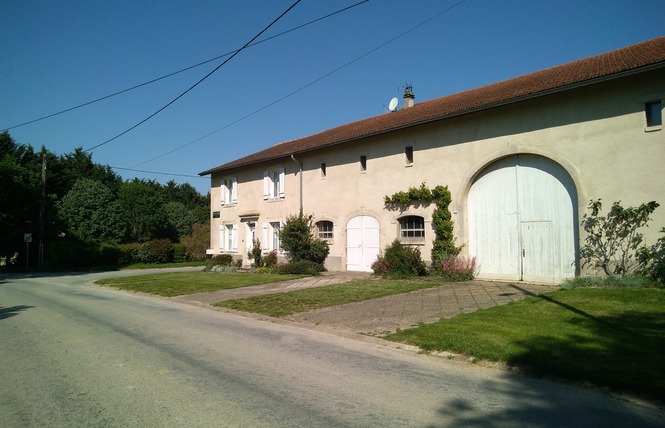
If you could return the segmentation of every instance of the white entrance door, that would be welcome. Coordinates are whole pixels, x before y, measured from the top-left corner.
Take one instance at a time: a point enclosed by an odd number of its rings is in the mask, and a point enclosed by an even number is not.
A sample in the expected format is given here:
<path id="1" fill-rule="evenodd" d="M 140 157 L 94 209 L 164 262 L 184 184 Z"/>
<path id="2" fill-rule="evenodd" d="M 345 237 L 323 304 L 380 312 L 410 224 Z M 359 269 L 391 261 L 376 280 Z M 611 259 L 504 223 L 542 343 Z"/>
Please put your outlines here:
<path id="1" fill-rule="evenodd" d="M 577 205 L 577 198 L 574 183 L 568 174 L 560 165 L 544 157 L 533 155 L 519 155 L 502 159 L 489 166 L 476 178 L 470 190 L 468 199 L 469 227 L 469 253 L 477 258 L 480 278 L 518 280 L 554 283 L 575 275 L 575 219 L 574 210 Z"/>
<path id="2" fill-rule="evenodd" d="M 356 216 L 349 221 L 347 225 L 347 271 L 371 271 L 371 266 L 378 256 L 380 249 L 380 230 L 378 221 L 372 217 L 368 216 Z"/>

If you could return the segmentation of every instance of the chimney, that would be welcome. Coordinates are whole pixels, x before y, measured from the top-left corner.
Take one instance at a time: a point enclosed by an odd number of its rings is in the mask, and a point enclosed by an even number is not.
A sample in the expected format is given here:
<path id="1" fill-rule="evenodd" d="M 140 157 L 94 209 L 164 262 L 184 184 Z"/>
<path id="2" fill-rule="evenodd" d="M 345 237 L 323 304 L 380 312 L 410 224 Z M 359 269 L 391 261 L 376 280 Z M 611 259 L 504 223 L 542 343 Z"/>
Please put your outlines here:
<path id="1" fill-rule="evenodd" d="M 405 109 L 410 108 L 414 106 L 414 101 L 415 97 L 413 93 L 412 87 L 409 83 L 405 87 L 403 101 L 403 109 Z"/>

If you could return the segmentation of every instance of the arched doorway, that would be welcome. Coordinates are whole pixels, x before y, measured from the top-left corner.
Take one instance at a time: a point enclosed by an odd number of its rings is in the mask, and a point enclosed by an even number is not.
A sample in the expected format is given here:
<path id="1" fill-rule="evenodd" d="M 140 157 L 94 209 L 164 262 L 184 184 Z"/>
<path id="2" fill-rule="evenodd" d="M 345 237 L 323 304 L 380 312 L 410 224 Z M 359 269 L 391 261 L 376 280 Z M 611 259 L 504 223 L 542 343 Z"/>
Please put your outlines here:
<path id="1" fill-rule="evenodd" d="M 347 271 L 372 271 L 371 266 L 378 256 L 380 249 L 380 230 L 378 221 L 374 218 L 369 216 L 356 216 L 349 221 L 346 228 L 347 236 L 347 242 L 346 246 L 347 252 Z"/>
<path id="2" fill-rule="evenodd" d="M 478 260 L 479 278 L 517 280 L 554 283 L 575 275 L 577 207 L 577 193 L 572 178 L 560 165 L 550 159 L 538 155 L 522 154 L 500 159 L 487 167 L 476 177 L 470 189 L 468 198 L 469 254 Z"/>

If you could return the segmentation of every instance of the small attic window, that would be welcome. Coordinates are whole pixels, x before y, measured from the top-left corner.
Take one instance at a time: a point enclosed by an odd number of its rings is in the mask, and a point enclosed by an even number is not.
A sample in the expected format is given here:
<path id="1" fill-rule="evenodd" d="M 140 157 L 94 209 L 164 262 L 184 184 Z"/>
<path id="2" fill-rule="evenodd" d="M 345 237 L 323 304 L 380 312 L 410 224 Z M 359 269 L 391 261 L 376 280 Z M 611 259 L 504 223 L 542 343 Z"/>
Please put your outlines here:
<path id="1" fill-rule="evenodd" d="M 327 175 L 327 167 L 326 163 L 321 163 L 320 166 L 321 178 L 325 178 Z"/>
<path id="2" fill-rule="evenodd" d="M 361 156 L 360 157 L 360 168 L 361 172 L 365 172 L 367 169 L 367 156 L 363 155 Z"/>
<path id="3" fill-rule="evenodd" d="M 405 149 L 405 157 L 406 165 L 409 166 L 413 164 L 413 152 L 414 154 L 413 146 L 406 146 Z"/>
<path id="4" fill-rule="evenodd" d="M 647 127 L 653 127 L 662 126 L 662 103 L 659 99 L 658 101 L 645 102 L 645 111 L 646 121 Z"/>

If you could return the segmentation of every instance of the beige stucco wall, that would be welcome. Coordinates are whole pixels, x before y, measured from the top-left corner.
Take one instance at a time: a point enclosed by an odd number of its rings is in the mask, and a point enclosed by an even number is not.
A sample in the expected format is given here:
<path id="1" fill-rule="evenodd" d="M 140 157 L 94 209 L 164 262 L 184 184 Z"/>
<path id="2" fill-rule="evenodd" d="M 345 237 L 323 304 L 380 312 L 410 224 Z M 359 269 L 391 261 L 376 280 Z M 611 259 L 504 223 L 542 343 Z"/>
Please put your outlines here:
<path id="1" fill-rule="evenodd" d="M 334 239 L 331 243 L 328 269 L 344 271 L 346 262 L 346 223 L 356 215 L 367 215 L 378 219 L 381 229 L 381 249 L 398 237 L 398 217 L 411 214 L 423 216 L 426 221 L 426 239 L 421 250 L 424 258 L 429 259 L 433 234 L 429 223 L 434 206 L 413 207 L 404 213 L 385 210 L 383 197 L 426 182 L 428 186 L 447 185 L 454 197 L 451 206 L 458 245 L 465 245 L 467 238 L 466 197 L 476 175 L 494 161 L 508 155 L 528 153 L 544 156 L 556 161 L 570 174 L 577 188 L 578 202 L 577 220 L 583 217 L 590 199 L 602 198 L 608 208 L 612 201 L 622 201 L 624 206 L 655 200 L 665 204 L 665 129 L 646 130 L 643 102 L 658 97 L 665 98 L 665 71 L 657 70 L 466 115 L 300 155 L 296 158 L 303 163 L 303 211 L 314 216 L 315 221 L 328 220 L 334 222 Z M 219 229 L 223 223 L 239 223 L 242 215 L 257 214 L 257 231 L 264 222 L 285 220 L 288 215 L 297 214 L 300 200 L 298 165 L 288 157 L 282 160 L 212 175 L 211 183 L 212 211 L 220 211 L 220 219 L 212 219 L 211 248 L 213 253 L 219 252 Z M 285 199 L 272 201 L 263 201 L 263 170 L 278 166 L 286 167 Z M 238 204 L 230 207 L 220 207 L 220 185 L 222 177 L 233 175 L 238 178 Z M 647 240 L 653 242 L 659 229 L 665 225 L 665 206 L 655 212 L 653 224 L 646 232 Z M 245 232 L 240 228 L 237 255 L 246 255 Z M 414 146 L 414 163 L 406 166 L 405 146 Z M 361 172 L 359 158 L 367 155 L 367 170 Z M 326 177 L 321 176 L 320 163 L 328 165 Z M 580 241 L 585 238 L 580 230 Z"/>

